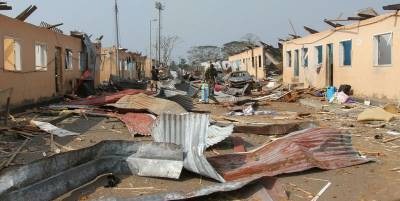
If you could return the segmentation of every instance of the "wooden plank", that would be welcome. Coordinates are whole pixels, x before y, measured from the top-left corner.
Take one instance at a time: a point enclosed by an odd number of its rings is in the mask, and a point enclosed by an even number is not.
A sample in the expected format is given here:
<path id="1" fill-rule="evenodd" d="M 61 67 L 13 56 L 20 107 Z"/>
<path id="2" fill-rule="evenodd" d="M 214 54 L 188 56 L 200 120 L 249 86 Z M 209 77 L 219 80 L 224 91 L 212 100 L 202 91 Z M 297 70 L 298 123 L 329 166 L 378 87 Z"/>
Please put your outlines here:
<path id="1" fill-rule="evenodd" d="M 319 33 L 320 32 L 313 29 L 306 26 L 304 26 L 304 29 L 311 34 Z"/>
<path id="2" fill-rule="evenodd" d="M 395 4 L 391 5 L 383 6 L 383 10 L 400 10 L 400 4 Z"/>
<path id="3" fill-rule="evenodd" d="M 28 139 L 26 139 L 21 146 L 18 147 L 18 148 L 11 156 L 8 160 L 3 162 L 0 166 L 0 170 L 4 168 L 4 167 L 8 167 L 13 160 L 14 160 L 17 155 L 22 149 L 30 140 Z"/>

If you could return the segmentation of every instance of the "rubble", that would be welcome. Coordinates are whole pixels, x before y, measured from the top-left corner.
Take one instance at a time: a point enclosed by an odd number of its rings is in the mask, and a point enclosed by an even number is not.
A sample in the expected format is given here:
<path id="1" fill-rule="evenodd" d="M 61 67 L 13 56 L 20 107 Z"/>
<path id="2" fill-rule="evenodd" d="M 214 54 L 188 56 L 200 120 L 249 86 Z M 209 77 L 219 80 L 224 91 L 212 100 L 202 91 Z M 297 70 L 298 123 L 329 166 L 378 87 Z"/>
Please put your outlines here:
<path id="1" fill-rule="evenodd" d="M 290 173 L 302 171 L 315 167 L 322 169 L 334 169 L 367 163 L 374 160 L 362 157 L 353 149 L 351 141 L 351 135 L 342 132 L 338 130 L 332 129 L 315 128 L 313 129 L 308 129 L 292 133 L 276 140 L 261 147 L 256 150 L 250 152 L 215 156 L 208 159 L 218 173 L 222 175 L 225 180 L 230 181 L 248 177 L 254 175 L 273 176 L 285 173 Z"/>
<path id="2" fill-rule="evenodd" d="M 390 122 L 395 116 L 394 114 L 390 113 L 385 110 L 381 108 L 370 108 L 372 109 L 368 109 L 359 114 L 357 121 L 383 121 Z"/>

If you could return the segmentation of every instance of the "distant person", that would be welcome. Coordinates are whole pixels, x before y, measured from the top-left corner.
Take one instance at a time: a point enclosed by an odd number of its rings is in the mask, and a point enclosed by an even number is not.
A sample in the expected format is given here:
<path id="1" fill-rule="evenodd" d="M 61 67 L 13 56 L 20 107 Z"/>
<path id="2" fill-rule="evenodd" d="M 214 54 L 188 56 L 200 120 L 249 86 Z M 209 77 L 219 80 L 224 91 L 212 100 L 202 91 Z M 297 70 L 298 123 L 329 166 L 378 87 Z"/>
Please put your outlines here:
<path id="1" fill-rule="evenodd" d="M 206 70 L 205 75 L 205 79 L 208 84 L 209 88 L 209 91 L 211 96 L 214 95 L 214 89 L 216 81 L 216 79 L 218 75 L 218 73 L 216 69 L 213 64 L 210 64 L 210 67 Z"/>
<path id="2" fill-rule="evenodd" d="M 151 75 L 152 73 L 151 82 L 151 91 L 153 91 L 154 87 L 156 92 L 158 91 L 159 72 L 155 67 L 156 66 L 152 66 L 152 68 Z"/>

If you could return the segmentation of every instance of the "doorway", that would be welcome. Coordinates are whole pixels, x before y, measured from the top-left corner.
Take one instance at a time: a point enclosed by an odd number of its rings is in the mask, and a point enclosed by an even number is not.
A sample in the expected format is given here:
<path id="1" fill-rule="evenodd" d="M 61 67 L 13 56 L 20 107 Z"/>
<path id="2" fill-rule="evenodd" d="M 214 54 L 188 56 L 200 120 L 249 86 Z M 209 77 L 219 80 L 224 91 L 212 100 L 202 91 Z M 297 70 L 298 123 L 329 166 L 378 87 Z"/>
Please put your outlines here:
<path id="1" fill-rule="evenodd" d="M 326 84 L 329 88 L 329 86 L 333 86 L 334 82 L 333 67 L 334 66 L 333 59 L 333 44 L 327 44 L 327 51 L 326 64 L 327 68 L 326 73 L 326 80 L 327 80 Z"/>
<path id="2" fill-rule="evenodd" d="M 294 76 L 297 77 L 299 76 L 299 50 L 295 50 L 294 53 Z"/>
<path id="3" fill-rule="evenodd" d="M 56 94 L 60 94 L 62 91 L 63 86 L 62 85 L 62 76 L 63 71 L 62 66 L 62 51 L 61 47 L 56 47 L 55 50 L 55 86 Z"/>

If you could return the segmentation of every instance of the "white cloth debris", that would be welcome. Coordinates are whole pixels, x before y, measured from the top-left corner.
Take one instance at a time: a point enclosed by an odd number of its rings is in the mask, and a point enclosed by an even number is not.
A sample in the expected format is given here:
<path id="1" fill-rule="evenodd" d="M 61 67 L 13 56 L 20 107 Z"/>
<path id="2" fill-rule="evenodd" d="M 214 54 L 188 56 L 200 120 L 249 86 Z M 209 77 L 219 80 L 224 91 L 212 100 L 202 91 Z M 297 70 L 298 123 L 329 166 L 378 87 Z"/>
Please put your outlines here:
<path id="1" fill-rule="evenodd" d="M 48 133 L 55 135 L 59 137 L 63 137 L 70 136 L 79 135 L 81 134 L 77 133 L 65 130 L 66 129 L 59 128 L 49 123 L 45 122 L 35 121 L 33 120 L 30 122 L 42 130 Z"/>

